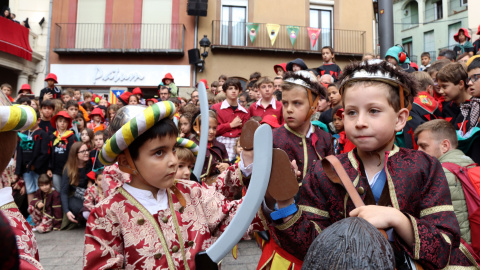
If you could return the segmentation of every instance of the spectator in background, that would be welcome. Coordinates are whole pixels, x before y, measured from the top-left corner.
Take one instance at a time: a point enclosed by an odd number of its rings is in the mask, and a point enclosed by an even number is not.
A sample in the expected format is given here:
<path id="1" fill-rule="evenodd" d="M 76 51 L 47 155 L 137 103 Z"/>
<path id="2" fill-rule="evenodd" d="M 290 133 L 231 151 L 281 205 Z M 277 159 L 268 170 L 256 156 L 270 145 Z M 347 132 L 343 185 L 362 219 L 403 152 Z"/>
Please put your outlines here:
<path id="1" fill-rule="evenodd" d="M 469 60 L 471 56 L 470 57 L 470 53 L 466 52 L 458 56 L 456 60 L 457 62 L 462 64 L 466 64 L 468 60 Z"/>
<path id="2" fill-rule="evenodd" d="M 429 52 L 423 52 L 421 55 L 421 65 L 419 71 L 423 71 L 430 67 L 431 57 Z"/>
<path id="3" fill-rule="evenodd" d="M 195 104 L 193 105 L 197 105 L 197 103 L 199 99 L 199 94 L 197 90 L 194 90 L 191 94 L 191 98 L 190 103 Z"/>
<path id="4" fill-rule="evenodd" d="M 455 53 L 458 55 L 462 54 L 466 52 L 470 54 L 469 55 L 473 56 L 473 45 L 470 41 L 471 38 L 467 29 L 465 28 L 460 28 L 458 32 L 454 35 L 454 40 L 458 42 L 454 48 Z"/>
<path id="5" fill-rule="evenodd" d="M 456 54 L 455 51 L 446 49 L 439 51 L 439 57 L 438 55 L 437 60 L 447 59 L 451 61 L 451 62 L 455 62 L 456 58 Z"/>
<path id="6" fill-rule="evenodd" d="M 480 38 L 478 38 L 475 42 L 474 40 L 473 47 L 473 53 L 474 55 L 478 54 L 478 53 L 480 49 Z M 480 24 L 478 28 L 477 35 L 479 35 L 480 37 Z"/>
<path id="7" fill-rule="evenodd" d="M 9 20 L 13 19 L 11 18 L 10 7 L 9 9 L 8 7 L 4 9 L 2 16 L 7 19 L 11 19 Z"/>
<path id="8" fill-rule="evenodd" d="M 161 101 L 167 101 L 171 96 L 169 88 L 166 86 L 161 86 L 159 92 L 159 96 Z"/>
<path id="9" fill-rule="evenodd" d="M 11 20 L 19 24 L 20 24 L 20 22 L 14 19 L 16 19 L 16 16 L 13 12 L 11 15 Z"/>

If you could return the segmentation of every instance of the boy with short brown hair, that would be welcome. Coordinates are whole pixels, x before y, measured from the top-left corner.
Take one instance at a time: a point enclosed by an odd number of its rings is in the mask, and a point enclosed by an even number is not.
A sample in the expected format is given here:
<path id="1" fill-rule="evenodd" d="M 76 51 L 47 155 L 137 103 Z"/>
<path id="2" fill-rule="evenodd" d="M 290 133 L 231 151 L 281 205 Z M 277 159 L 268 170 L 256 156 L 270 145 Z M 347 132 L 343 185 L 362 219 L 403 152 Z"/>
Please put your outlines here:
<path id="1" fill-rule="evenodd" d="M 270 78 L 266 77 L 261 77 L 257 82 L 262 98 L 250 106 L 249 109 L 250 116 L 258 116 L 263 117 L 267 115 L 273 115 L 277 120 L 280 125 L 284 123 L 282 109 L 282 102 L 278 101 L 273 97 L 274 87 L 274 82 Z"/>

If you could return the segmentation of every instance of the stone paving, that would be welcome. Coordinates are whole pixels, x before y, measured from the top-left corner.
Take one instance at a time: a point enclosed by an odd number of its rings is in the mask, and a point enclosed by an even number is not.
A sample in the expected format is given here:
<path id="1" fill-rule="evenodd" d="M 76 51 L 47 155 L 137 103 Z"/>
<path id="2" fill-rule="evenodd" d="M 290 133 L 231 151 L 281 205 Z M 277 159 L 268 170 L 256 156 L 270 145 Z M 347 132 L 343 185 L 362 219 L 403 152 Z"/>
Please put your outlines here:
<path id="1" fill-rule="evenodd" d="M 53 232 L 45 234 L 35 233 L 38 245 L 40 257 L 40 261 L 45 270 L 77 270 L 82 269 L 82 258 L 84 239 L 84 228 L 74 230 Z M 222 262 L 222 270 L 255 270 L 260 257 L 261 251 L 254 240 L 250 241 L 241 241 L 238 245 L 238 260 L 234 259 L 229 252 Z"/>

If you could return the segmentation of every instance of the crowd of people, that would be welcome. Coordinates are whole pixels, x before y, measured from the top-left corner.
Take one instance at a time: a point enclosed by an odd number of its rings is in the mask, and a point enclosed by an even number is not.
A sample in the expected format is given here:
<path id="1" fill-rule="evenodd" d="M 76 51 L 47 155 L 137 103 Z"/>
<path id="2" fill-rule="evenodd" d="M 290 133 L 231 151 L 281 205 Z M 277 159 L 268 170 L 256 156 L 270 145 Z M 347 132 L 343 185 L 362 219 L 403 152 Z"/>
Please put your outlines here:
<path id="1" fill-rule="evenodd" d="M 16 15 L 15 13 L 11 13 L 11 11 L 9 7 L 4 7 L 2 12 L 1 16 L 7 19 L 12 20 L 12 21 L 22 25 L 23 26 L 27 27 L 25 28 L 30 28 L 30 26 L 28 22 L 28 18 L 20 22 L 21 21 L 16 20 Z"/>
<path id="2" fill-rule="evenodd" d="M 411 62 L 401 46 L 390 47 L 382 61 L 369 54 L 360 62 L 352 62 L 342 70 L 335 62 L 334 48 L 326 46 L 322 50 L 323 65 L 310 69 L 301 58 L 274 65 L 272 75 L 253 72 L 244 88 L 237 78 L 221 75 L 210 86 L 204 78 L 210 111 L 200 113 L 198 89 L 191 92 L 189 99 L 180 96 L 171 73 L 165 74 L 156 97 L 145 99 L 139 87 L 119 95 L 117 104 L 110 104 L 105 97 L 91 92 L 68 88 L 61 91 L 57 86 L 57 76 L 51 73 L 45 78 L 47 85 L 36 100 L 28 84 L 22 85 L 14 99 L 10 84 L 1 84 L 1 90 L 12 103 L 31 107 L 38 119 L 29 129 L 18 133 L 16 153 L 2 175 L 2 187 L 12 186 L 15 203 L 34 231 L 42 233 L 86 225 L 84 269 L 169 267 L 180 269 L 195 268 L 194 257 L 197 252 L 210 246 L 225 229 L 235 214 L 248 188 L 253 167 L 253 151 L 243 147 L 241 138 L 247 120 L 270 125 L 273 130 L 273 147 L 285 151 L 297 176 L 295 180 L 300 187 L 298 194 L 286 200 L 278 200 L 268 195 L 244 238 L 257 237 L 263 251 L 258 269 L 267 269 L 280 261 L 289 263 L 288 269 L 298 269 L 309 252 L 310 245 L 321 231 L 345 217 L 361 217 L 378 229 L 385 229 L 395 255 L 397 269 L 408 263 L 407 256 L 429 270 L 449 265 L 477 267 L 480 243 L 470 217 L 466 196 L 457 175 L 443 163 L 452 163 L 463 168 L 480 162 L 479 116 L 480 110 L 480 56 L 474 54 L 479 46 L 469 43 L 468 31 L 461 29 L 455 36 L 459 44 L 453 51 L 443 51 L 435 62 L 428 53 L 422 54 L 420 67 Z M 355 207 L 344 190 L 328 180 L 320 161 L 331 155 L 337 156 L 367 206 Z M 192 174 L 201 134 L 201 113 L 207 113 L 209 122 L 207 153 L 200 178 Z M 480 191 L 480 179 L 472 177 L 471 182 Z"/>

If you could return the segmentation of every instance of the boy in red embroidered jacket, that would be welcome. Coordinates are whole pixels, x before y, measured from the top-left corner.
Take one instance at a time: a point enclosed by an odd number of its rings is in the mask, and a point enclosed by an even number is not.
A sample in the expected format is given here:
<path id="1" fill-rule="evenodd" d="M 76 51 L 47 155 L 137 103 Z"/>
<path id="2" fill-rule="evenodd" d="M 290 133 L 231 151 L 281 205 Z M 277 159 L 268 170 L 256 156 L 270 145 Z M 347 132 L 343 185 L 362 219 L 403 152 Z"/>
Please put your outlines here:
<path id="1" fill-rule="evenodd" d="M 154 104 L 145 109 L 139 106 L 126 106 L 119 110 L 111 125 L 112 131 L 118 131 L 106 143 L 100 155 L 102 163 L 109 165 L 118 160 L 118 166 L 112 165 L 104 171 L 104 178 L 122 178 L 123 185 L 117 188 L 106 198 L 93 209 L 88 220 L 85 236 L 84 257 L 84 269 L 195 269 L 194 256 L 201 250 L 208 248 L 225 229 L 235 214 L 242 201 L 229 201 L 212 187 L 202 186 L 191 180 L 175 180 L 178 161 L 175 152 L 178 130 L 171 119 L 175 112 L 173 102 L 163 101 Z M 259 216 L 257 216 L 249 229 L 258 229 L 262 228 Z M 137 115 L 132 120 L 131 115 Z"/>
<path id="2" fill-rule="evenodd" d="M 274 225 L 275 234 L 283 249 L 303 260 L 309 246 L 322 229 L 343 218 L 350 216 L 363 218 L 379 229 L 385 229 L 395 252 L 397 269 L 402 268 L 405 261 L 405 254 L 418 262 L 426 269 L 440 269 L 448 266 L 477 266 L 471 255 L 460 242 L 459 225 L 454 213 L 447 182 L 440 163 L 435 159 L 419 151 L 400 148 L 394 145 L 395 134 L 403 128 L 409 116 L 408 107 L 412 102 L 417 90 L 416 81 L 409 75 L 390 64 L 380 60 L 371 60 L 367 62 L 352 63 L 345 68 L 341 88 L 344 105 L 344 123 L 347 136 L 358 147 L 354 150 L 338 156 L 347 173 L 366 205 L 356 208 L 343 187 L 331 182 L 323 171 L 322 165 L 319 161 L 305 178 L 302 186 L 299 191 L 297 213 L 281 216 Z M 293 198 L 277 202 L 279 208 L 295 206 Z"/>
<path id="3" fill-rule="evenodd" d="M 251 117 L 255 116 L 259 116 L 263 118 L 267 115 L 271 115 L 275 116 L 279 124 L 283 125 L 284 123 L 282 111 L 282 102 L 278 101 L 273 98 L 274 86 L 274 82 L 270 78 L 266 77 L 261 77 L 257 82 L 258 87 L 262 98 L 256 102 L 252 104 L 249 108 L 249 112 Z"/>
<path id="4" fill-rule="evenodd" d="M 310 118 L 315 109 L 320 97 L 325 98 L 326 94 L 326 89 L 315 80 L 317 79 L 307 71 L 297 71 L 294 73 L 289 71 L 284 77 L 284 82 L 282 85 L 282 101 L 283 117 L 285 122 L 284 126 L 277 128 L 273 130 L 273 147 L 282 149 L 287 153 L 291 161 L 295 160 L 301 174 L 298 179 L 300 183 L 310 166 L 317 160 L 321 160 L 323 157 L 334 154 L 332 144 L 332 136 L 319 128 L 311 124 Z"/>
<path id="5" fill-rule="evenodd" d="M 38 179 L 38 183 L 39 189 L 36 193 L 28 208 L 28 210 L 36 226 L 31 230 L 42 233 L 46 233 L 55 230 L 60 230 L 63 216 L 60 195 L 58 191 L 52 189 L 52 180 L 45 174 L 41 174 Z"/>
<path id="6" fill-rule="evenodd" d="M 228 78 L 222 87 L 226 95 L 226 99 L 223 102 L 212 105 L 211 109 L 216 111 L 218 124 L 217 129 L 217 140 L 225 145 L 228 153 L 228 160 L 232 160 L 235 156 L 234 148 L 237 140 L 240 137 L 243 124 L 250 118 L 249 112 L 242 106 L 238 102 L 238 94 L 241 89 L 241 85 L 239 80 L 235 78 Z"/>

